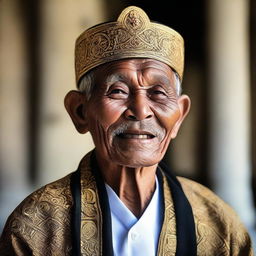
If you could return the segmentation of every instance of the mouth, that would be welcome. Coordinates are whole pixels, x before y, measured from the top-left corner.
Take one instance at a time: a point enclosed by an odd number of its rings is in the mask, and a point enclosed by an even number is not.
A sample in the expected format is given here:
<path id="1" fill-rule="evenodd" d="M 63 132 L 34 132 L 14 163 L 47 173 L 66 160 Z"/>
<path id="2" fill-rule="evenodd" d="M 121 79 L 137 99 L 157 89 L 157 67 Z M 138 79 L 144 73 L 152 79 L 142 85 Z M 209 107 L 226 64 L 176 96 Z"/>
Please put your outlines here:
<path id="1" fill-rule="evenodd" d="M 148 132 L 142 131 L 126 131 L 128 132 L 124 132 L 117 134 L 118 137 L 122 139 L 151 139 L 155 138 L 156 136 Z"/>

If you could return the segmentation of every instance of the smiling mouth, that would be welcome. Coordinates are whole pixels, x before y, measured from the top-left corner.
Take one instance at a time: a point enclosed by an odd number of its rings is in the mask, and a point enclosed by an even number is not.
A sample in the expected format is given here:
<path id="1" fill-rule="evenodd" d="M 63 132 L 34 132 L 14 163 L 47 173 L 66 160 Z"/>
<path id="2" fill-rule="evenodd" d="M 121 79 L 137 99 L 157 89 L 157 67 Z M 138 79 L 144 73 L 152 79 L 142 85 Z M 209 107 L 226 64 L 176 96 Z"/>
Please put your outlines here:
<path id="1" fill-rule="evenodd" d="M 155 136 L 151 134 L 141 134 L 125 133 L 121 133 L 117 135 L 119 138 L 126 139 L 151 139 L 155 138 Z"/>

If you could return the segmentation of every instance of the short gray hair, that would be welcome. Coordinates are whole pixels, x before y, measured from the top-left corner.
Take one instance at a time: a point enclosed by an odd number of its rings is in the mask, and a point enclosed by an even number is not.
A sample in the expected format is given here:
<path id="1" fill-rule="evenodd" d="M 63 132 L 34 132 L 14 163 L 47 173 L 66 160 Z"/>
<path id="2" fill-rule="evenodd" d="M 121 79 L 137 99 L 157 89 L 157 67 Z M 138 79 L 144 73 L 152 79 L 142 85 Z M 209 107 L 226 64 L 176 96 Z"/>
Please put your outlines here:
<path id="1" fill-rule="evenodd" d="M 180 96 L 182 94 L 182 90 L 181 81 L 179 76 L 177 72 L 174 71 L 175 83 L 177 95 Z"/>
<path id="2" fill-rule="evenodd" d="M 78 90 L 86 94 L 87 100 L 89 100 L 91 96 L 93 88 L 95 84 L 95 81 L 94 72 L 95 71 L 91 70 L 82 77 L 78 85 Z M 176 87 L 177 95 L 180 96 L 182 92 L 181 81 L 178 74 L 175 72 L 174 71 L 174 75 Z"/>
<path id="3" fill-rule="evenodd" d="M 81 78 L 79 83 L 78 86 L 78 90 L 84 93 L 85 93 L 87 100 L 89 100 L 91 96 L 93 88 L 95 84 L 95 81 L 94 74 L 93 70 L 92 70 L 87 73 Z"/>

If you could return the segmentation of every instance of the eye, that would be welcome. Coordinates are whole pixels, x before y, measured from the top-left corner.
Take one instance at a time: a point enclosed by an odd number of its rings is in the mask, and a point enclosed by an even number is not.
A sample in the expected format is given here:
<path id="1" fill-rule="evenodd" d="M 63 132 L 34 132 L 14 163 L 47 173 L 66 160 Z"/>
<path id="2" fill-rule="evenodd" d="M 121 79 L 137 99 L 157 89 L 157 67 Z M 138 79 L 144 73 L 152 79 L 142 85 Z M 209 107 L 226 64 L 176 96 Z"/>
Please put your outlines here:
<path id="1" fill-rule="evenodd" d="M 159 90 L 155 90 L 152 92 L 156 95 L 166 95 L 165 92 Z"/>
<path id="2" fill-rule="evenodd" d="M 128 97 L 128 93 L 125 89 L 121 88 L 110 88 L 107 94 L 107 96 L 111 97 L 109 98 L 118 99 L 124 99 Z"/>
<path id="3" fill-rule="evenodd" d="M 160 86 L 156 86 L 152 88 L 151 89 L 149 92 L 151 98 L 156 99 L 162 99 L 167 97 L 167 92 Z"/>
<path id="4" fill-rule="evenodd" d="M 126 94 L 126 92 L 120 89 L 115 89 L 111 90 L 112 91 L 108 94 Z"/>

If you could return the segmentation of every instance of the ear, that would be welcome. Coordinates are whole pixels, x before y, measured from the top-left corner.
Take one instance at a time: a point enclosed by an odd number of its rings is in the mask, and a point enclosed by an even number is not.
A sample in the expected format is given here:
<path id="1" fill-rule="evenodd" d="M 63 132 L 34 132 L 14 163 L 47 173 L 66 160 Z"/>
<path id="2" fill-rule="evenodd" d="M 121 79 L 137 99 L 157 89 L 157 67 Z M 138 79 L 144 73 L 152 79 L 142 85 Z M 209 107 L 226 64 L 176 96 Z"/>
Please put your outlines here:
<path id="1" fill-rule="evenodd" d="M 171 138 L 174 139 L 176 137 L 182 123 L 185 118 L 189 112 L 191 104 L 190 98 L 186 95 L 181 95 L 178 100 L 178 104 L 180 113 L 180 116 L 172 130 L 171 134 Z"/>
<path id="2" fill-rule="evenodd" d="M 83 134 L 87 132 L 88 130 L 88 122 L 85 111 L 86 107 L 86 101 L 85 96 L 82 92 L 72 90 L 65 96 L 64 103 L 65 107 L 71 118 L 78 132 Z"/>

